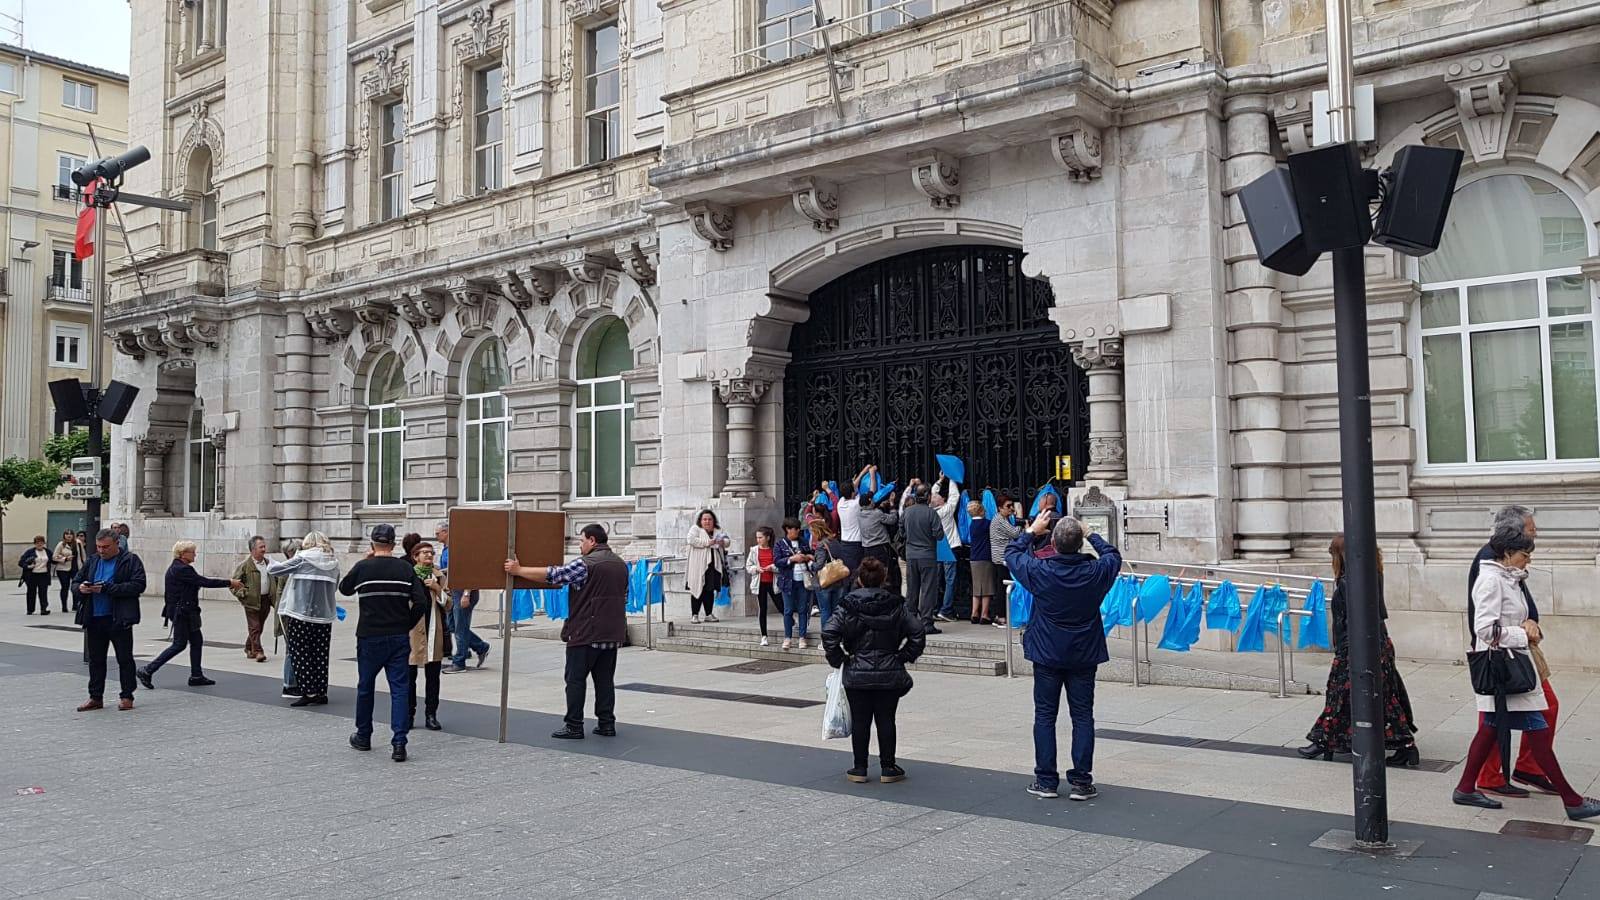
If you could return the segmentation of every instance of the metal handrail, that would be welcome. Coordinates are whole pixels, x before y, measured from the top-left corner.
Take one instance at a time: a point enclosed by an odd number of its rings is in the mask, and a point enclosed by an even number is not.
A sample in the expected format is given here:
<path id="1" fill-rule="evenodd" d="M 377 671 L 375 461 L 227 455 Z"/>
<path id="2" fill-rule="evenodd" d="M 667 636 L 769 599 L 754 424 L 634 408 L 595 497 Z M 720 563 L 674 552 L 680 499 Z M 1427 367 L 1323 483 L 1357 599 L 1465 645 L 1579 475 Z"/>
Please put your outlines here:
<path id="1" fill-rule="evenodd" d="M 686 556 L 664 556 L 662 557 L 646 557 L 644 561 L 659 563 L 663 565 L 663 572 L 651 571 L 647 577 L 646 588 L 647 593 L 645 606 L 646 644 L 646 650 L 653 650 L 653 634 L 652 609 L 654 605 L 650 597 L 652 580 L 661 581 L 665 573 L 664 567 L 667 562 L 686 560 Z M 663 606 L 665 602 L 665 593 L 663 585 Z M 665 616 L 663 610 L 663 621 Z"/>
<path id="2" fill-rule="evenodd" d="M 918 19 L 904 9 L 918 0 L 896 0 L 881 7 L 844 17 L 832 18 L 798 34 L 790 34 L 783 38 L 752 47 L 739 53 L 739 57 L 750 57 L 759 65 L 767 65 L 809 55 L 813 52 L 819 52 L 822 48 L 806 44 L 808 52 L 789 56 L 781 60 L 769 60 L 764 54 L 766 50 L 777 46 L 804 42 L 810 38 L 819 36 L 826 39 L 828 29 L 837 29 L 844 35 L 839 39 L 846 40 L 875 33 L 868 23 L 866 30 L 856 27 L 856 23 L 876 17 L 898 14 L 902 20 L 891 29 Z"/>
<path id="3" fill-rule="evenodd" d="M 1292 640 L 1287 640 L 1284 628 L 1286 616 L 1298 616 L 1310 618 L 1313 614 L 1309 611 L 1303 610 L 1284 609 L 1279 612 L 1277 616 L 1278 657 L 1279 669 L 1279 689 L 1278 698 L 1283 699 L 1288 698 L 1287 690 L 1288 682 L 1293 679 L 1293 658 L 1294 650 Z M 1287 648 L 1288 663 L 1287 676 L 1285 672 L 1285 656 Z"/>
<path id="4" fill-rule="evenodd" d="M 1134 568 L 1144 566 L 1184 570 L 1193 570 L 1205 573 L 1217 573 L 1253 576 L 1279 581 L 1288 580 L 1311 582 L 1322 580 L 1321 576 L 1309 576 L 1208 564 L 1190 564 L 1126 559 L 1122 561 L 1125 568 Z"/>

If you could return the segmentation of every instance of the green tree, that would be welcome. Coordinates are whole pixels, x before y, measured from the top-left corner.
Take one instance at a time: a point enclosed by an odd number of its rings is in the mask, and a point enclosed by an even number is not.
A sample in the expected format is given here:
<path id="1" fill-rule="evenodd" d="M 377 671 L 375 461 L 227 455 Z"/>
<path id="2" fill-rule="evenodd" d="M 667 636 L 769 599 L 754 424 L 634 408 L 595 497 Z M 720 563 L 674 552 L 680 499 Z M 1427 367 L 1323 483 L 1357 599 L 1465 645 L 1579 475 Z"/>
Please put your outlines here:
<path id="1" fill-rule="evenodd" d="M 3 549 L 4 545 L 4 517 L 10 505 L 19 497 L 31 499 L 52 496 L 59 490 L 64 478 L 64 469 L 47 460 L 21 459 L 12 457 L 0 462 L 0 579 L 5 578 Z"/>
<path id="2" fill-rule="evenodd" d="M 79 427 L 71 429 L 68 433 L 52 437 L 45 442 L 42 449 L 45 459 L 54 464 L 64 471 L 69 471 L 72 458 L 88 456 L 88 429 Z M 103 441 L 101 457 L 102 501 L 109 501 L 110 454 L 109 441 Z"/>

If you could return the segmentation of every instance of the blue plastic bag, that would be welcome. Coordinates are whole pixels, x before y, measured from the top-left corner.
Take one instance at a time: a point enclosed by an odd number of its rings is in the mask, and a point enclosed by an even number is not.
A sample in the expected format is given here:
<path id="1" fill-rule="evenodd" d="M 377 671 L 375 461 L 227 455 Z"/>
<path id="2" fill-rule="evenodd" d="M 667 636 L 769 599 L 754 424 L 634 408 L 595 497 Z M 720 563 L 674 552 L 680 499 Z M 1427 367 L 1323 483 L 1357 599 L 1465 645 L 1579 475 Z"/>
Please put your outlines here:
<path id="1" fill-rule="evenodd" d="M 1315 646 L 1324 649 L 1331 649 L 1327 603 L 1323 583 L 1319 580 L 1314 582 L 1308 593 L 1303 609 L 1312 614 L 1302 623 L 1298 645 L 1299 650 Z"/>
<path id="2" fill-rule="evenodd" d="M 347 612 L 344 607 L 336 605 L 336 619 L 341 622 L 345 620 L 347 616 Z"/>
<path id="3" fill-rule="evenodd" d="M 1180 652 L 1187 652 L 1191 642 L 1186 640 L 1187 625 L 1190 619 L 1190 608 L 1192 593 L 1188 595 L 1178 592 L 1172 599 L 1163 628 L 1159 648 Z"/>
<path id="4" fill-rule="evenodd" d="M 966 492 L 962 490 L 956 499 L 958 505 L 956 513 L 957 530 L 963 544 L 970 547 L 971 541 L 971 527 L 972 519 L 967 507 L 969 500 Z"/>
<path id="5" fill-rule="evenodd" d="M 996 499 L 992 489 L 986 489 L 982 492 L 981 499 L 985 512 L 986 517 L 992 521 L 997 518 L 998 510 Z"/>
<path id="6" fill-rule="evenodd" d="M 1199 640 L 1205 613 L 1205 597 L 1202 585 L 1197 581 L 1190 588 L 1184 598 L 1184 602 L 1186 611 L 1182 636 L 1186 648 L 1191 647 Z"/>
<path id="7" fill-rule="evenodd" d="M 535 609 L 534 592 L 529 589 L 517 589 L 513 591 L 511 613 L 513 622 L 527 621 L 535 617 Z"/>
<path id="8" fill-rule="evenodd" d="M 567 618 L 569 613 L 569 597 L 568 588 L 564 586 L 557 589 L 541 590 L 537 592 L 541 597 L 545 611 L 551 620 L 561 620 Z"/>
<path id="9" fill-rule="evenodd" d="M 1120 576 L 1103 599 L 1101 606 L 1101 612 L 1105 634 L 1109 635 L 1114 628 L 1120 625 L 1133 625 L 1132 599 L 1138 591 L 1138 580 L 1131 575 Z"/>
<path id="10" fill-rule="evenodd" d="M 878 503 L 890 495 L 896 490 L 897 486 L 895 482 L 890 482 L 877 488 L 872 495 L 872 503 Z"/>
<path id="11" fill-rule="evenodd" d="M 629 575 L 626 608 L 627 614 L 638 614 L 643 612 L 647 599 L 647 588 L 649 569 L 649 560 L 637 560 L 628 564 L 628 571 Z"/>
<path id="12" fill-rule="evenodd" d="M 1013 583 L 1008 599 L 1007 622 L 1011 628 L 1018 629 L 1025 627 L 1030 622 L 1033 603 L 1033 595 L 1018 581 Z"/>
<path id="13" fill-rule="evenodd" d="M 958 484 L 965 483 L 965 476 L 964 463 L 959 457 L 949 454 L 936 454 L 936 458 L 942 474 Z"/>
<path id="14" fill-rule="evenodd" d="M 731 595 L 729 587 L 725 584 L 721 588 L 715 599 L 715 606 L 720 607 L 727 607 L 731 606 Z"/>
<path id="15" fill-rule="evenodd" d="M 1138 601 L 1137 612 L 1139 621 L 1147 624 L 1153 621 L 1169 603 L 1172 591 L 1169 577 L 1158 574 L 1145 579 L 1137 593 Z"/>
<path id="16" fill-rule="evenodd" d="M 1212 630 L 1237 631 L 1241 621 L 1241 606 L 1236 587 L 1229 580 L 1225 580 L 1211 593 L 1206 618 L 1206 627 Z"/>
<path id="17" fill-rule="evenodd" d="M 1278 635 L 1278 615 L 1288 608 L 1288 601 L 1287 594 L 1281 586 L 1276 584 L 1266 586 L 1264 599 L 1267 604 L 1263 614 L 1263 632 Z M 1292 631 L 1292 623 L 1286 623 L 1287 630 Z"/>
<path id="18" fill-rule="evenodd" d="M 1035 496 L 1029 511 L 1029 518 L 1037 516 L 1041 507 L 1042 498 L 1047 495 L 1053 495 L 1056 499 L 1055 508 L 1058 514 L 1065 514 L 1065 506 L 1059 493 L 1053 485 L 1046 484 Z"/>
<path id="19" fill-rule="evenodd" d="M 1258 586 L 1248 606 L 1236 648 L 1237 652 L 1263 652 L 1265 631 L 1264 622 L 1269 606 L 1266 586 Z"/>

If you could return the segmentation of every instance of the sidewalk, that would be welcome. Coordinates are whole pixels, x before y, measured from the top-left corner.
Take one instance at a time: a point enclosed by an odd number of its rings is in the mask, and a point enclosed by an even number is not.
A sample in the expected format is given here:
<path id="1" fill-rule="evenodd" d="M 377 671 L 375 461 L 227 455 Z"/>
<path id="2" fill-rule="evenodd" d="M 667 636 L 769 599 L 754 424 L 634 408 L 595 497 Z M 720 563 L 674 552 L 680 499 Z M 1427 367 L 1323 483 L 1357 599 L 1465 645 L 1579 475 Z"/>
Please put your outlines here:
<path id="1" fill-rule="evenodd" d="M 1102 783 L 1349 816 L 1352 803 L 1348 765 L 1303 761 L 1285 749 L 1298 746 L 1323 704 L 1320 695 L 1278 699 L 1266 693 L 1155 685 L 1140 688 L 1107 682 L 1097 693 L 1097 777 Z M 718 670 L 742 662 L 719 657 L 627 648 L 618 663 L 618 685 L 644 685 L 619 691 L 619 720 L 703 734 L 769 741 L 801 748 L 837 747 L 820 737 L 820 707 L 789 708 L 767 704 L 762 698 L 820 701 L 825 667 L 804 665 L 750 674 Z M 1031 679 L 988 678 L 923 672 L 899 710 L 902 758 L 1014 774 L 1020 789 L 1032 772 Z M 1400 662 L 1418 716 L 1421 755 L 1447 771 L 1389 770 L 1389 809 L 1394 820 L 1496 833 L 1511 820 L 1567 824 L 1556 797 L 1509 800 L 1499 813 L 1456 806 L 1448 798 L 1477 719 L 1464 667 Z M 1553 680 L 1563 704 L 1556 749 L 1570 780 L 1582 793 L 1600 794 L 1600 675 L 1558 672 Z M 562 711 L 563 648 L 554 641 L 512 640 L 511 707 L 551 714 Z M 0 596 L 0 640 L 72 651 L 82 647 L 68 616 L 24 617 L 21 592 Z M 495 647 L 487 668 L 444 678 L 444 725 L 451 728 L 449 702 L 498 706 L 503 644 L 495 630 L 480 631 Z M 232 673 L 275 677 L 281 658 L 276 653 L 266 665 L 247 661 L 239 649 L 207 646 L 207 673 L 222 682 Z M 204 607 L 207 643 L 240 643 L 244 632 L 243 615 L 233 602 L 207 601 Z M 335 685 L 354 686 L 354 622 L 336 625 L 331 676 Z M 163 645 L 156 600 L 145 599 L 146 624 L 136 631 L 136 654 L 147 659 Z M 182 659 L 158 675 L 157 689 L 182 685 Z M 691 695 L 706 690 L 752 699 L 730 700 Z"/>

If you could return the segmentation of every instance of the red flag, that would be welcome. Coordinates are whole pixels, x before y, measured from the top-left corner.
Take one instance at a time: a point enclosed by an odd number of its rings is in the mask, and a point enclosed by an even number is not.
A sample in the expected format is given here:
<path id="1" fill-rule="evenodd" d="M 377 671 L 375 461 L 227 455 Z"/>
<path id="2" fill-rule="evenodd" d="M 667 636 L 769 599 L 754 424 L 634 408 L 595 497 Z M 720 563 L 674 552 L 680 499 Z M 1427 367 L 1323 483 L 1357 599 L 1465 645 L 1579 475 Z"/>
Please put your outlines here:
<path id="1" fill-rule="evenodd" d="M 86 203 L 80 211 L 77 221 L 74 249 L 75 258 L 80 261 L 91 257 L 95 251 L 93 237 L 97 212 L 92 201 L 98 180 L 83 189 L 82 193 Z"/>

